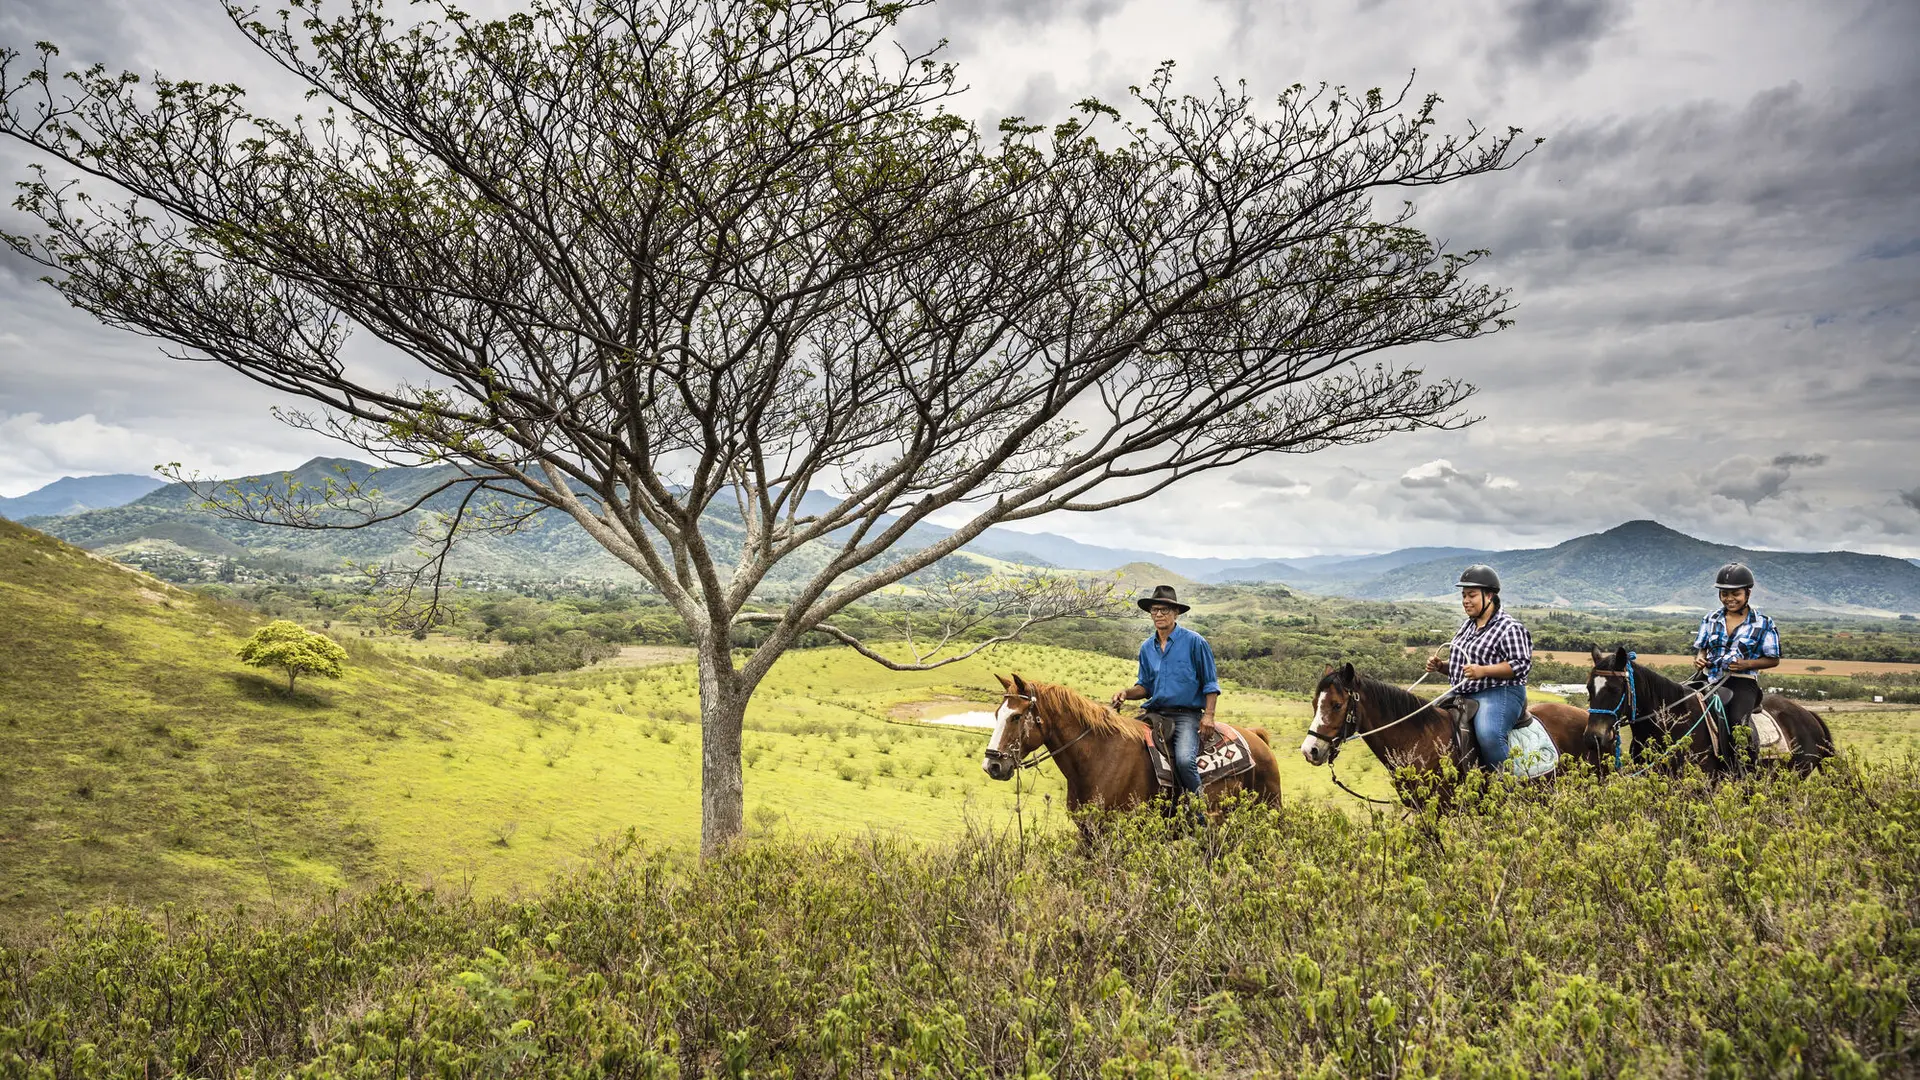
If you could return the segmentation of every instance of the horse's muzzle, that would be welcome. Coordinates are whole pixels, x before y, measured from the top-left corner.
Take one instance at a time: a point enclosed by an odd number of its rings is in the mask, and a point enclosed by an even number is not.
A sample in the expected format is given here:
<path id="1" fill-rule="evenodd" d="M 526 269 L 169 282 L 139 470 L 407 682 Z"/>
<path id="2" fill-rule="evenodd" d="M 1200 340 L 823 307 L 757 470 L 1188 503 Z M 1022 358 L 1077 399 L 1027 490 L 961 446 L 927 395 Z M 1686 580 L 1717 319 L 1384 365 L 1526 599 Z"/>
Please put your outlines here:
<path id="1" fill-rule="evenodd" d="M 1300 750 L 1307 763 L 1313 766 L 1321 766 L 1327 764 L 1330 759 L 1328 744 L 1325 740 L 1313 734 L 1309 734 L 1303 741 Z"/>
<path id="2" fill-rule="evenodd" d="M 1009 780 L 1017 769 L 1017 764 L 1003 758 L 989 755 L 983 759 L 982 766 L 984 772 L 992 779 L 996 781 L 1004 781 Z"/>

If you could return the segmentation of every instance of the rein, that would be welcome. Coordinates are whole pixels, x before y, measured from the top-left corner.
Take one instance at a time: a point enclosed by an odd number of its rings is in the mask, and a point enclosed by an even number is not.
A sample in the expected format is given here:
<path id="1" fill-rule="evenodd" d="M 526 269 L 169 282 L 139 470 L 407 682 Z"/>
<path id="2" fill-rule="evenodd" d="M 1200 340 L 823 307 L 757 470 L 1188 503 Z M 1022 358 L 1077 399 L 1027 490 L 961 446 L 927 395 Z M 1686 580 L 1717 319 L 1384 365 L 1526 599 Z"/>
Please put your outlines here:
<path id="1" fill-rule="evenodd" d="M 1337 787 L 1355 797 L 1371 803 L 1386 805 L 1402 805 L 1396 800 L 1385 800 L 1364 795 L 1345 785 L 1338 776 L 1335 766 L 1342 743 L 1356 734 L 1363 737 L 1380 733 L 1431 709 L 1435 702 L 1458 690 L 1457 684 L 1407 714 L 1386 724 L 1364 732 L 1359 731 L 1355 709 L 1359 696 L 1358 689 L 1349 694 L 1343 715 L 1340 731 L 1331 739 L 1321 734 L 1310 724 L 1305 733 L 1328 744 L 1328 765 L 1330 778 Z M 1406 688 L 1409 692 L 1426 678 L 1428 673 L 1424 673 Z"/>
<path id="2" fill-rule="evenodd" d="M 1622 768 L 1623 760 L 1617 728 L 1622 708 L 1627 708 L 1626 722 L 1631 726 L 1640 720 L 1634 672 L 1637 653 L 1629 652 L 1625 671 L 1592 668 L 1590 675 L 1604 677 L 1625 676 L 1627 693 L 1610 709 L 1588 708 L 1589 716 L 1611 716 L 1615 718 L 1613 750 L 1615 770 Z M 1725 676 L 1700 689 L 1686 688 L 1691 698 L 1699 704 L 1699 714 L 1686 730 L 1669 738 L 1676 745 L 1691 738 L 1708 716 L 1710 708 L 1706 694 L 1716 690 L 1726 680 Z M 1662 705 L 1647 717 L 1647 722 L 1659 725 L 1675 706 L 1687 700 L 1684 696 L 1678 701 Z M 1647 771 L 1648 767 L 1621 776 L 1633 776 Z M 1717 745 L 1718 739 L 1710 725 L 1709 734 Z"/>
<path id="3" fill-rule="evenodd" d="M 1050 750 L 1042 746 L 1032 756 L 1017 758 L 1014 763 L 1017 770 L 1030 770 L 1055 758 L 1089 735 L 1094 730 L 1092 726 L 1085 726 L 1081 733 L 1058 748 Z M 988 757 L 1002 760 L 1015 758 L 1014 754 L 1002 749 L 990 747 L 985 753 Z M 1003 699 L 1018 699 L 1032 704 L 1037 700 L 1033 695 L 1009 693 L 1003 695 Z"/>

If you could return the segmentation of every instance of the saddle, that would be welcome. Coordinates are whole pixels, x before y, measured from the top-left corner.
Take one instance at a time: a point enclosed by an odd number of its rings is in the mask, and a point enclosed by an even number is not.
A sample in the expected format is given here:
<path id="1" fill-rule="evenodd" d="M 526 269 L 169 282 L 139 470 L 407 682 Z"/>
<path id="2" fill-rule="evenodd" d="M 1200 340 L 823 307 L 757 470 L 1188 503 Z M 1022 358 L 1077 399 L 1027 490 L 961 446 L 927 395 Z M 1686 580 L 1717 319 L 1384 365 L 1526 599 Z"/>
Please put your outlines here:
<path id="1" fill-rule="evenodd" d="M 1529 779 L 1551 771 L 1558 763 L 1558 752 L 1551 739 L 1530 712 L 1524 711 L 1509 733 L 1510 762 L 1515 772 Z M 1449 694 L 1436 699 L 1431 707 L 1451 717 L 1455 760 L 1461 772 L 1482 767 L 1482 757 L 1472 725 L 1479 709 L 1479 702 L 1472 698 Z M 1520 760 L 1520 755 L 1527 755 L 1524 762 Z"/>
<path id="2" fill-rule="evenodd" d="M 1253 758 L 1245 735 L 1226 723 L 1215 720 L 1215 732 L 1211 736 L 1203 735 L 1198 760 L 1198 767 L 1203 789 L 1216 781 L 1238 775 L 1253 768 Z M 1172 724 L 1170 718 L 1152 712 L 1141 714 L 1146 727 L 1142 748 L 1148 757 L 1156 783 L 1164 792 L 1177 788 L 1172 765 L 1170 740 Z"/>

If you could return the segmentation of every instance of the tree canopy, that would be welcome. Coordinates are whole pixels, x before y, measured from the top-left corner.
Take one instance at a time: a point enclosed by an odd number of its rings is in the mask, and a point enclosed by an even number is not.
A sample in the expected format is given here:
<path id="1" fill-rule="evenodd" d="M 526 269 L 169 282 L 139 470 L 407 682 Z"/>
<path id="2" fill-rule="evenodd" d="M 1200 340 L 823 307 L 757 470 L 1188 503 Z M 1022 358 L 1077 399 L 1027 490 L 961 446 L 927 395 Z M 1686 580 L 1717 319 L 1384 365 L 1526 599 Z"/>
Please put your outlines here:
<path id="1" fill-rule="evenodd" d="M 402 25 L 376 0 L 295 0 L 275 21 L 230 4 L 237 30 L 308 90 L 316 115 L 281 119 L 251 110 L 243 88 L 88 70 L 57 72 L 53 47 L 0 53 L 0 129 L 55 160 L 17 200 L 40 231 L 6 238 L 74 303 L 107 323 L 170 341 L 179 358 L 217 363 L 308 404 L 285 415 L 395 463 L 456 462 L 460 478 L 396 507 L 345 484 L 308 499 L 246 496 L 227 510 L 304 527 L 341 524 L 328 510 L 387 520 L 447 498 L 433 559 L 466 528 L 516 528 L 541 509 L 567 515 L 667 598 L 701 651 L 706 843 L 737 835 L 741 822 L 740 728 L 748 696 L 780 654 L 852 603 L 935 565 L 995 524 L 1120 507 L 1266 452 L 1300 453 L 1467 421 L 1467 385 L 1377 358 L 1402 345 L 1471 338 L 1506 325 L 1506 294 L 1468 277 L 1481 251 L 1448 252 L 1413 226 L 1408 193 L 1505 168 L 1525 154 L 1513 131 L 1440 133 L 1434 97 L 1294 86 L 1263 104 L 1235 85 L 1182 95 L 1163 66 L 1120 107 L 1090 99 L 1051 126 L 1014 119 L 985 135 L 949 110 L 960 87 L 935 48 L 897 47 L 901 15 L 922 4 L 827 0 L 538 0 L 524 13 L 482 22 L 443 4 L 431 19 Z M 981 609 L 1045 620 L 1099 605 L 1098 588 L 997 583 Z M 345 351 L 357 330 L 412 367 L 389 379 Z M 819 563 L 800 583 L 767 589 L 771 569 L 805 551 Z M 738 522 L 737 543 L 717 547 L 706 527 L 721 506 Z M 733 627 L 749 619 L 763 632 L 743 659 L 730 650 Z M 906 543 L 941 510 L 959 523 L 948 536 Z"/>
<path id="2" fill-rule="evenodd" d="M 310 631 L 290 620 L 274 620 L 256 631 L 238 652 L 238 659 L 252 666 L 279 669 L 287 674 L 289 695 L 293 690 L 298 675 L 316 675 L 331 678 L 342 678 L 348 657 L 344 648 L 327 636 Z"/>

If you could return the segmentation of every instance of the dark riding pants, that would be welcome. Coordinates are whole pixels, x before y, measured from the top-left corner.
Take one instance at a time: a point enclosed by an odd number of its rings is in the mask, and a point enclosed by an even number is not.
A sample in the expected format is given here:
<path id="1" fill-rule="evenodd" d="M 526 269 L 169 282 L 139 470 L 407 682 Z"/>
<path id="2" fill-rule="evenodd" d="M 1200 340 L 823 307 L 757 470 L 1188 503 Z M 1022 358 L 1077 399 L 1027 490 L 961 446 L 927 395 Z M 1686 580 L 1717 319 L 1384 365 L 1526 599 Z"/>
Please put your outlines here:
<path id="1" fill-rule="evenodd" d="M 1731 694 L 1725 705 L 1728 728 L 1727 735 L 1738 741 L 1738 732 L 1744 729 L 1748 732 L 1744 758 L 1748 764 L 1757 760 L 1757 746 L 1754 742 L 1755 734 L 1749 723 L 1749 717 L 1761 701 L 1762 690 L 1757 680 L 1751 678 L 1731 677 L 1721 685 Z M 1735 763 L 1733 744 L 1723 747 L 1722 758 L 1731 765 Z M 1689 685 L 1697 689 L 1703 688 L 1705 683 L 1697 680 Z"/>

